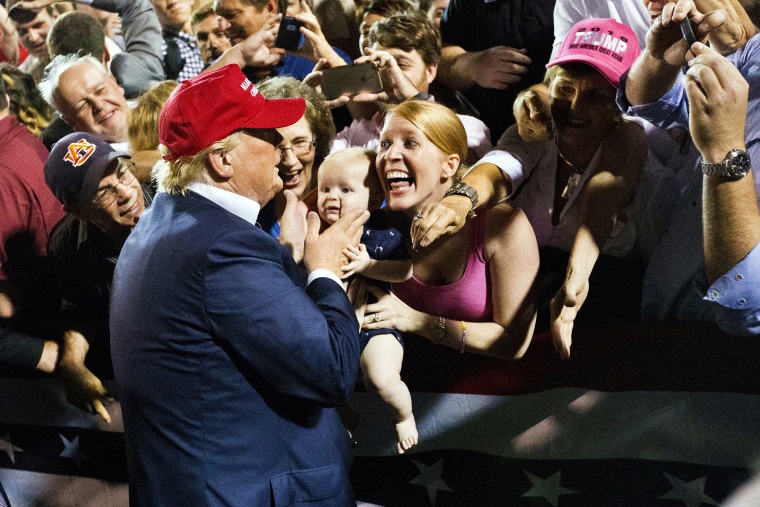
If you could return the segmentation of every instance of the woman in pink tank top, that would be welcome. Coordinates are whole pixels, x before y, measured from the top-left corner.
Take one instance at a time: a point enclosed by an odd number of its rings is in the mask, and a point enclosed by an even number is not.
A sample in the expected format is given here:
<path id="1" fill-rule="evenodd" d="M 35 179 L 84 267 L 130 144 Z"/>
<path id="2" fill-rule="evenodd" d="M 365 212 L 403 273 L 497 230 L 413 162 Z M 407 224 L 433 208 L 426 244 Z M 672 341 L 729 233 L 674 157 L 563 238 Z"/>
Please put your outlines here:
<path id="1" fill-rule="evenodd" d="M 460 350 L 508 359 L 519 359 L 525 352 L 532 337 L 536 316 L 533 288 L 539 265 L 538 247 L 530 223 L 518 208 L 508 203 L 502 203 L 469 220 L 458 232 L 441 238 L 428 248 L 415 248 L 406 233 L 406 245 L 413 263 L 413 276 L 407 281 L 394 284 L 391 293 L 375 287 L 371 289 L 379 301 L 368 304 L 362 324 L 365 330 L 388 328 L 421 336 L 435 343 Z M 432 102 L 411 100 L 396 106 L 386 117 L 381 137 L 377 168 L 387 201 L 387 207 L 375 213 L 383 213 L 388 226 L 406 232 L 420 225 L 414 222 L 416 214 L 436 204 L 453 185 L 467 153 L 467 135 L 457 115 L 444 106 Z"/>

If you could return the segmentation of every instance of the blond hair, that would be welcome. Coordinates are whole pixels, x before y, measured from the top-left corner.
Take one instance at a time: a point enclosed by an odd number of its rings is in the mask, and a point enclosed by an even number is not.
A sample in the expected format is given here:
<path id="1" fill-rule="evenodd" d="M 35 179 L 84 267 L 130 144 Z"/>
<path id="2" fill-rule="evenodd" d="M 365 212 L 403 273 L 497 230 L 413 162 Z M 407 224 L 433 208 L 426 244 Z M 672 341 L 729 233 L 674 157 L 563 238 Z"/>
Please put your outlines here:
<path id="1" fill-rule="evenodd" d="M 405 119 L 414 125 L 440 150 L 447 155 L 455 154 L 459 156 L 460 166 L 466 160 L 468 151 L 467 134 L 463 125 L 457 114 L 447 107 L 437 103 L 419 100 L 409 100 L 391 108 L 386 117 L 386 123 L 391 116 L 395 115 Z"/>
<path id="2" fill-rule="evenodd" d="M 151 177 L 160 192 L 172 194 L 185 194 L 192 183 L 204 183 L 209 182 L 208 173 L 209 164 L 208 157 L 212 152 L 219 150 L 229 151 L 235 148 L 240 142 L 241 131 L 237 131 L 221 140 L 216 142 L 192 156 L 180 157 L 173 161 L 159 160 L 154 166 L 151 172 Z M 162 144 L 158 146 L 159 152 L 163 155 L 170 153 L 169 149 Z"/>
<path id="3" fill-rule="evenodd" d="M 158 121 L 161 110 L 165 102 L 179 83 L 172 80 L 168 80 L 155 83 L 141 94 L 138 99 L 137 106 L 131 110 L 128 116 L 128 134 L 130 146 L 133 151 L 154 150 L 159 146 L 158 127 Z"/>

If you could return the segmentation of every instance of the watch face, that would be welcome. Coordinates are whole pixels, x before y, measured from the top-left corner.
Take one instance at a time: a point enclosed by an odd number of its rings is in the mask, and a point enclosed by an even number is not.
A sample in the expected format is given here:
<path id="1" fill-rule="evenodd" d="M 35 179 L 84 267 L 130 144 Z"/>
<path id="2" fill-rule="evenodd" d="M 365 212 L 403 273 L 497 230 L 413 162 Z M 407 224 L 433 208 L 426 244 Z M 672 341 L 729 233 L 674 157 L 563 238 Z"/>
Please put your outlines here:
<path id="1" fill-rule="evenodd" d="M 746 152 L 739 150 L 735 150 L 729 155 L 728 168 L 734 177 L 742 177 L 748 173 L 751 167 L 750 158 Z"/>

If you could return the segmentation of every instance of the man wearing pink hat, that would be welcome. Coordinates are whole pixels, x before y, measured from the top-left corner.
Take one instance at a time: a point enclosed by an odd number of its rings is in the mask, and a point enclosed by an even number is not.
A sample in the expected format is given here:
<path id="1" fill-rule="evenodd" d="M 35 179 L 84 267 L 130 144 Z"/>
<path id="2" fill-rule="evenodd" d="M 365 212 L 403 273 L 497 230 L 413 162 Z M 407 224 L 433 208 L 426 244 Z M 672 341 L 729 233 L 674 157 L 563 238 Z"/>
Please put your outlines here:
<path id="1" fill-rule="evenodd" d="M 160 189 L 150 210 L 144 213 L 122 250 L 114 275 L 111 312 L 112 357 L 125 428 L 132 505 L 198 505 L 263 506 L 304 504 L 324 506 L 355 506 L 348 476 L 351 444 L 335 409 L 352 393 L 362 349 L 355 312 L 339 281 L 343 247 L 356 243 L 368 212 L 352 212 L 320 235 L 317 214 L 309 215 L 303 261 L 310 273 L 305 290 L 296 264 L 287 249 L 255 225 L 259 210 L 283 187 L 276 166 L 282 154 L 275 148 L 282 139 L 277 129 L 296 123 L 306 109 L 303 99 L 266 100 L 236 66 L 228 66 L 181 83 L 166 103 L 160 117 L 159 135 L 165 163 L 157 172 Z"/>
<path id="2" fill-rule="evenodd" d="M 556 294 L 551 303 L 551 328 L 556 350 L 566 360 L 570 355 L 572 332 L 577 317 L 588 322 L 609 322 L 638 319 L 640 286 L 644 270 L 635 259 L 646 254 L 652 238 L 661 234 L 666 217 L 648 215 L 647 187 L 664 169 L 648 152 L 643 127 L 622 117 L 614 99 L 622 77 L 640 53 L 636 35 L 629 27 L 610 18 L 583 20 L 570 30 L 555 58 L 547 64 L 551 106 L 549 135 L 534 142 L 525 142 L 515 124 L 507 130 L 495 148 L 479 161 L 462 181 L 475 189 L 485 206 L 509 195 L 528 216 L 540 248 L 542 267 L 540 282 L 544 297 Z M 471 203 L 462 196 L 444 197 L 439 208 L 421 220 L 423 233 L 416 238 L 424 247 L 436 238 L 440 230 L 464 223 Z M 452 210 L 457 217 L 445 223 Z M 670 191 L 675 199 L 677 190 L 673 187 Z M 584 313 L 577 314 L 585 302 Z"/>

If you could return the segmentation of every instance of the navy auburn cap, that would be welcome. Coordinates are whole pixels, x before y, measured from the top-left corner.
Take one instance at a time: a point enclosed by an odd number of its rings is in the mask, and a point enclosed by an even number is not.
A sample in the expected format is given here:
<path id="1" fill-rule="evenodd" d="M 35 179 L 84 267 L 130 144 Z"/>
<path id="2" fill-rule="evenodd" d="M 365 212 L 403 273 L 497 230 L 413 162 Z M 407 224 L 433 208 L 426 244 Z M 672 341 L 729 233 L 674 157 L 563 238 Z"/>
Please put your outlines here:
<path id="1" fill-rule="evenodd" d="M 45 180 L 55 197 L 63 204 L 75 202 L 89 202 L 94 198 L 101 180 L 106 175 L 110 162 L 119 157 L 128 158 L 128 154 L 117 152 L 109 144 L 93 134 L 81 132 L 75 132 L 64 137 L 53 146 L 44 168 Z"/>

